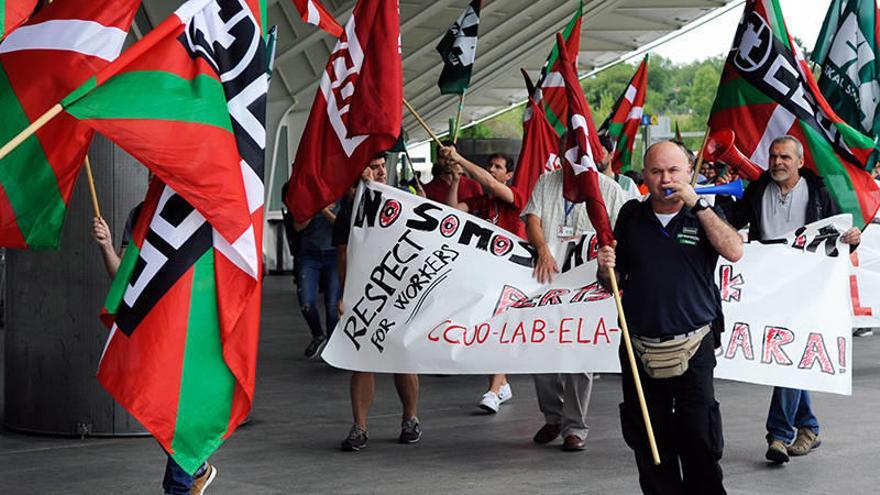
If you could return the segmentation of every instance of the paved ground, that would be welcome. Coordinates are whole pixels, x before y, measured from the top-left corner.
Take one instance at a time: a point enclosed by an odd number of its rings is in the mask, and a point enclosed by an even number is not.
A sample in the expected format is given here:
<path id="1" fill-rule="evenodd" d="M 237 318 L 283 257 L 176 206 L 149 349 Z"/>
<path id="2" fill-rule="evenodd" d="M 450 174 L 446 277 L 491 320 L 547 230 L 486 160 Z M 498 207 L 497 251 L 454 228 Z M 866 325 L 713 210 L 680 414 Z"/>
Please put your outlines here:
<path id="1" fill-rule="evenodd" d="M 594 388 L 590 413 L 592 429 L 584 453 L 564 453 L 556 446 L 544 448 L 531 445 L 531 435 L 542 425 L 530 377 L 512 376 L 514 398 L 498 415 L 485 416 L 474 406 L 485 385 L 482 376 L 423 377 L 420 410 L 425 435 L 420 445 L 396 445 L 400 412 L 390 379 L 380 379 L 370 425 L 371 440 L 367 451 L 343 454 L 337 447 L 349 428 L 348 374 L 321 363 L 305 361 L 300 353 L 309 340 L 288 277 L 271 277 L 267 279 L 256 404 L 252 422 L 234 435 L 213 458 L 221 473 L 210 494 L 285 494 L 289 493 L 480 494 L 558 493 L 623 494 L 638 493 L 636 466 L 620 435 L 617 408 L 620 399 L 619 378 L 604 374 Z M 854 390 L 852 398 L 818 393 L 813 400 L 823 428 L 824 445 L 819 450 L 780 469 L 764 463 L 763 425 L 769 398 L 769 387 L 719 381 L 716 389 L 723 408 L 726 448 L 723 463 L 729 492 L 743 494 L 785 493 L 814 494 L 877 493 L 879 423 L 872 422 L 880 407 L 880 336 L 856 340 Z M 151 439 L 57 439 L 0 431 L 0 492 L 4 494 L 159 494 L 164 456 Z"/>

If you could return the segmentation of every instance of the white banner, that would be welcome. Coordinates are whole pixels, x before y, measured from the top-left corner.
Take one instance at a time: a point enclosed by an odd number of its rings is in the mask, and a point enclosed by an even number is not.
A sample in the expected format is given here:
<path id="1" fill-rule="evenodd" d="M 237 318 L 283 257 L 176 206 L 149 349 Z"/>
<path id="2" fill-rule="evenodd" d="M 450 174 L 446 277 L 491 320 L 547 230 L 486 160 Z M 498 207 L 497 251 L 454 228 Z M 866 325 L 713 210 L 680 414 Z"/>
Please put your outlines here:
<path id="1" fill-rule="evenodd" d="M 348 266 L 344 295 L 344 313 L 322 357 L 334 367 L 363 371 L 441 374 L 463 374 L 571 372 L 619 372 L 617 351 L 621 339 L 613 297 L 596 283 L 595 235 L 551 246 L 562 273 L 549 285 L 538 284 L 531 275 L 535 255 L 528 243 L 491 224 L 457 210 L 382 185 L 370 184 L 359 189 L 348 248 Z M 837 247 L 833 227 L 842 233 L 847 217 L 836 217 L 837 223 L 821 232 L 812 228 L 784 245 L 747 244 L 745 258 L 735 265 L 720 259 L 717 275 L 724 302 L 726 322 L 716 375 L 723 378 L 848 394 L 850 390 L 848 259 L 827 246 Z"/>
<path id="2" fill-rule="evenodd" d="M 736 264 L 720 258 L 716 272 L 716 284 L 720 287 L 725 318 L 725 331 L 722 335 L 722 346 L 715 351 L 719 361 L 714 376 L 738 381 L 851 395 L 851 317 L 849 291 L 849 246 L 839 243 L 839 235 L 851 227 L 851 216 L 839 215 L 810 225 L 789 236 L 786 244 L 771 244 L 749 243 L 745 245 L 743 258 Z"/>
<path id="3" fill-rule="evenodd" d="M 850 283 L 854 327 L 880 327 L 880 225 L 872 223 L 863 231 L 859 247 L 852 255 L 852 272 Z"/>

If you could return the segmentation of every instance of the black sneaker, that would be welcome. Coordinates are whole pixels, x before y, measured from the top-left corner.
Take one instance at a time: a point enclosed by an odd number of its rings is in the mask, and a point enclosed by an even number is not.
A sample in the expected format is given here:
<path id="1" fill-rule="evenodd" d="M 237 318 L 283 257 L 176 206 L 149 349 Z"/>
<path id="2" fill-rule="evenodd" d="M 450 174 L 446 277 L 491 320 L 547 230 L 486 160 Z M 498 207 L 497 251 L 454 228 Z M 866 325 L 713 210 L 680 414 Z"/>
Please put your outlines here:
<path id="1" fill-rule="evenodd" d="M 367 446 L 368 435 L 366 430 L 362 429 L 357 425 L 352 425 L 348 436 L 341 444 L 341 449 L 344 451 L 359 451 Z"/>
<path id="2" fill-rule="evenodd" d="M 401 431 L 399 438 L 399 443 L 403 443 L 407 444 L 416 443 L 420 440 L 422 432 L 418 418 L 414 417 L 406 417 L 402 420 Z"/>
<path id="3" fill-rule="evenodd" d="M 326 339 L 319 337 L 314 337 L 306 348 L 304 352 L 304 356 L 308 359 L 313 359 L 318 356 L 326 343 Z"/>

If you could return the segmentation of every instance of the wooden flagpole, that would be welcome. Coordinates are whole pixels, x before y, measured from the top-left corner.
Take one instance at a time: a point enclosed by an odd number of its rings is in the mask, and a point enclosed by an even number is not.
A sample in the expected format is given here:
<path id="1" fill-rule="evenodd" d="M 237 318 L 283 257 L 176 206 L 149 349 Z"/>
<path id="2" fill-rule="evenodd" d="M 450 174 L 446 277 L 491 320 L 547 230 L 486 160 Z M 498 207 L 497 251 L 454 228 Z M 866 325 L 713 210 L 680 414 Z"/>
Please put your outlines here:
<path id="1" fill-rule="evenodd" d="M 86 155 L 84 163 L 85 170 L 91 197 L 92 205 L 95 213 L 95 217 L 102 218 L 96 191 L 96 189 L 88 155 Z"/>
<path id="2" fill-rule="evenodd" d="M 695 165 L 691 182 L 691 186 L 694 187 L 697 183 L 699 172 L 703 163 L 704 159 L 703 152 L 708 142 L 710 135 L 711 129 L 708 125 L 700 148 L 698 151 L 697 160 Z"/>
<path id="3" fill-rule="evenodd" d="M 403 99 L 403 103 L 420 124 L 427 132 L 432 139 L 439 147 L 443 146 L 439 139 L 433 132 L 427 124 L 411 105 L 405 97 Z"/>
<path id="4" fill-rule="evenodd" d="M 464 91 L 460 94 L 459 103 L 456 119 L 456 124 L 453 136 L 453 145 L 457 144 L 457 141 L 461 127 L 461 121 L 463 109 L 465 94 L 466 91 Z"/>
<path id="5" fill-rule="evenodd" d="M 624 312 L 616 275 L 614 268 L 608 268 L 609 276 L 615 301 L 620 319 L 623 340 L 625 344 L 627 355 L 631 370 L 636 391 L 640 405 L 650 448 L 654 463 L 658 465 L 661 463 L 659 454 L 641 382 Z"/>
<path id="6" fill-rule="evenodd" d="M 34 134 L 53 118 L 63 111 L 63 108 L 59 102 L 8 142 L 0 148 L 0 160 L 6 157 L 28 138 Z"/>

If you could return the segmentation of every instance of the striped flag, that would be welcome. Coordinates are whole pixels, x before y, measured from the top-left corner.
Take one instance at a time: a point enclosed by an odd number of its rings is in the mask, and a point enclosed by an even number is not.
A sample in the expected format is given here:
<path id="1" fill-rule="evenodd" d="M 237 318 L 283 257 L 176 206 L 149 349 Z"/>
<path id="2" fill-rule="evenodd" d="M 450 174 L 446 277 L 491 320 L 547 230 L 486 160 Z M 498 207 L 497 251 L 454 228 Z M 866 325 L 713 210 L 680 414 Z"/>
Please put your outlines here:
<path id="1" fill-rule="evenodd" d="M 600 128 L 600 133 L 606 133 L 616 142 L 611 163 L 613 170 L 618 173 L 630 170 L 632 165 L 632 154 L 634 145 L 642 119 L 647 90 L 648 55 L 646 55 L 625 90 L 616 103 L 611 114 Z"/>
<path id="2" fill-rule="evenodd" d="M 3 110 L 3 117 L 0 121 L 0 142 L 6 143 L 35 120 L 62 98 L 119 55 L 140 0 L 66 0 L 54 3 L 43 9 L 26 23 L 8 35 L 0 44 L 0 106 Z M 48 123 L 9 155 L 0 160 L 0 246 L 19 248 L 57 248 L 71 194 L 94 132 L 73 117 L 62 113 Z"/>
<path id="3" fill-rule="evenodd" d="M 874 141 L 847 124 L 834 112 L 820 91 L 809 67 L 788 32 L 777 0 L 748 0 L 724 68 L 709 123 L 713 132 L 728 129 L 735 132 L 735 145 L 749 160 L 766 167 L 771 142 L 775 138 L 788 133 L 803 142 L 805 165 L 820 175 L 841 211 L 852 214 L 854 225 L 865 226 L 874 216 L 880 206 L 880 189 L 864 168 L 874 147 Z"/>
<path id="4" fill-rule="evenodd" d="M 99 380 L 112 396 L 145 426 L 181 467 L 192 474 L 240 424 L 249 412 L 253 399 L 259 326 L 266 96 L 267 91 L 266 52 L 258 19 L 242 0 L 190 0 L 124 55 L 134 54 L 127 64 L 99 77 L 96 89 L 66 107 L 151 166 L 161 165 L 144 203 L 129 246 L 107 298 L 102 318 L 111 330 L 99 367 Z M 226 205 L 211 211 L 218 215 L 212 220 L 177 190 L 184 182 L 172 172 L 173 185 L 164 183 L 158 173 L 168 162 L 177 162 L 199 174 L 237 184 L 240 196 L 213 200 Z M 229 230 L 242 216 L 248 222 L 241 235 L 230 242 Z M 134 147 L 129 141 L 147 141 Z M 207 189 L 194 196 L 213 194 Z"/>
<path id="5" fill-rule="evenodd" d="M 559 49 L 555 43 L 543 67 L 535 89 L 534 99 L 544 106 L 547 119 L 560 137 L 565 133 L 568 107 L 565 84 L 560 73 Z M 577 10 L 562 33 L 568 53 L 572 55 L 576 67 L 578 54 L 580 49 L 581 28 L 583 13 L 583 1 L 581 1 Z"/>
<path id="6" fill-rule="evenodd" d="M 292 0 L 303 21 L 317 26 L 337 38 L 342 35 L 343 29 L 336 19 L 329 13 L 319 0 Z"/>
<path id="7" fill-rule="evenodd" d="M 27 20 L 34 12 L 38 4 L 38 0 L 0 0 L 0 39 L 2 39 L 16 28 Z"/>

